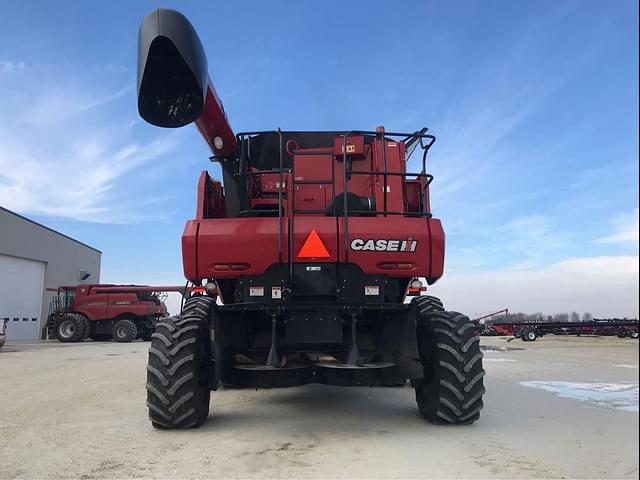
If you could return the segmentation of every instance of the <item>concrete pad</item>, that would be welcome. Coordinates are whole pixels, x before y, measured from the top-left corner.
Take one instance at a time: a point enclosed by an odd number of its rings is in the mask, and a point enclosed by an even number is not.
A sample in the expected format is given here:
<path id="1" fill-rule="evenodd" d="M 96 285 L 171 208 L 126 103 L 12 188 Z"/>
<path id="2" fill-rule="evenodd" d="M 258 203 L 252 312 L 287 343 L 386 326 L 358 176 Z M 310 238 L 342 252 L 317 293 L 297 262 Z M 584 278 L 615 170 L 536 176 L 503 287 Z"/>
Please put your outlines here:
<path id="1" fill-rule="evenodd" d="M 521 384 L 557 385 L 561 382 L 579 384 L 611 384 L 638 388 L 638 341 L 627 339 L 548 336 L 530 344 L 496 337 L 483 337 L 487 371 L 485 405 L 480 421 L 471 426 L 432 426 L 418 415 L 412 388 L 345 388 L 314 385 L 282 390 L 223 390 L 213 393 L 210 418 L 201 429 L 185 431 L 155 431 L 146 418 L 145 368 L 148 344 L 140 342 L 126 344 L 87 342 L 80 344 L 41 342 L 6 345 L 0 353 L 0 478 L 246 477 L 251 478 L 430 478 L 437 477 L 490 478 L 638 478 L 638 403 L 632 412 L 593 398 L 579 398 Z"/>

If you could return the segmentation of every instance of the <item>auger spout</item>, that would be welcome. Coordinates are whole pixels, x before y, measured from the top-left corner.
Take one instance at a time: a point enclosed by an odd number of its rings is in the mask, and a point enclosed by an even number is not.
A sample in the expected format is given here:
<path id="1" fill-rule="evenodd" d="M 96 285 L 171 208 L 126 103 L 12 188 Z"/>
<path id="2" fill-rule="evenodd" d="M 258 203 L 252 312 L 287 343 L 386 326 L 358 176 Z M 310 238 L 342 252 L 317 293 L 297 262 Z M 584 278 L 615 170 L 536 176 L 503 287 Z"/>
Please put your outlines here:
<path id="1" fill-rule="evenodd" d="M 209 77 L 207 59 L 199 38 L 190 22 L 179 12 L 169 9 L 155 9 L 144 18 L 140 27 L 138 43 L 138 110 L 141 117 L 148 122 L 157 126 L 171 128 L 181 127 L 194 122 L 214 154 L 221 157 L 230 155 L 236 148 L 237 141 L 228 121 L 223 105 Z"/>

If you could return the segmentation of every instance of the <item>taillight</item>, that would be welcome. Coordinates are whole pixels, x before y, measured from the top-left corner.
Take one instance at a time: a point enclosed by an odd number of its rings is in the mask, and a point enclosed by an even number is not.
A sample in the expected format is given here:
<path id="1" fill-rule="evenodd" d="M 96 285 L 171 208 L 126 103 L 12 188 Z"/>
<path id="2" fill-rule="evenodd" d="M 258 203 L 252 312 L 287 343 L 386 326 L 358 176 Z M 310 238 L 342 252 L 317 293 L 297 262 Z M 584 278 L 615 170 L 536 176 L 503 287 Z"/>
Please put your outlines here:
<path id="1" fill-rule="evenodd" d="M 422 281 L 418 279 L 415 279 L 410 282 L 409 287 L 407 291 L 407 295 L 410 296 L 415 296 L 420 295 L 421 291 L 426 291 L 426 287 L 423 285 Z"/>
<path id="2" fill-rule="evenodd" d="M 232 264 L 214 264 L 213 266 L 213 270 L 216 271 L 243 271 L 248 269 L 249 268 L 249 264 L 243 263 L 234 264 L 236 263 Z"/>
<path id="3" fill-rule="evenodd" d="M 381 262 L 377 264 L 379 269 L 386 270 L 414 270 L 414 263 L 401 263 L 385 262 Z"/>

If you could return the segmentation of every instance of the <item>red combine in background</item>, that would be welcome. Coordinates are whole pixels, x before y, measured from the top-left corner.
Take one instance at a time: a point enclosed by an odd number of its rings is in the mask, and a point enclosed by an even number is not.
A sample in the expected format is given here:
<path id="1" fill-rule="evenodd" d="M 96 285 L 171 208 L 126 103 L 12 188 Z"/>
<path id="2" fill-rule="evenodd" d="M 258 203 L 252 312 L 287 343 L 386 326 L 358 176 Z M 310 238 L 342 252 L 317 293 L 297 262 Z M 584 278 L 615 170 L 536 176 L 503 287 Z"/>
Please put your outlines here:
<path id="1" fill-rule="evenodd" d="M 130 342 L 138 338 L 149 341 L 153 332 L 155 323 L 160 319 L 169 315 L 164 301 L 168 292 L 185 292 L 185 287 L 173 286 L 120 285 L 103 284 L 84 284 L 75 286 L 62 286 L 58 288 L 57 295 L 50 303 L 47 325 L 49 336 L 53 336 L 62 342 L 77 342 L 89 338 L 96 340 L 114 340 L 118 342 Z"/>
<path id="2" fill-rule="evenodd" d="M 147 370 L 147 404 L 152 424 L 158 428 L 187 428 L 200 426 L 208 416 L 211 391 L 220 383 L 242 387 L 283 387 L 314 383 L 367 386 L 412 383 L 421 415 L 435 423 L 470 424 L 479 418 L 484 391 L 482 358 L 477 325 L 460 313 L 446 311 L 438 297 L 420 295 L 425 288 L 419 278 L 432 285 L 443 275 L 445 235 L 440 221 L 432 215 L 428 192 L 434 176 L 426 172 L 426 156 L 435 139 L 425 128 L 410 132 L 391 132 L 379 127 L 371 131 L 254 131 L 234 134 L 208 73 L 207 60 L 196 31 L 185 17 L 174 10 L 156 9 L 144 18 L 138 36 L 138 112 L 150 124 L 170 128 L 195 123 L 221 169 L 223 182 L 213 180 L 205 170 L 199 177 L 195 218 L 187 222 L 182 239 L 183 268 L 187 280 L 206 291 L 186 298 L 181 315 L 160 320 L 152 337 Z M 418 172 L 410 172 L 408 159 L 415 150 L 423 150 Z"/>

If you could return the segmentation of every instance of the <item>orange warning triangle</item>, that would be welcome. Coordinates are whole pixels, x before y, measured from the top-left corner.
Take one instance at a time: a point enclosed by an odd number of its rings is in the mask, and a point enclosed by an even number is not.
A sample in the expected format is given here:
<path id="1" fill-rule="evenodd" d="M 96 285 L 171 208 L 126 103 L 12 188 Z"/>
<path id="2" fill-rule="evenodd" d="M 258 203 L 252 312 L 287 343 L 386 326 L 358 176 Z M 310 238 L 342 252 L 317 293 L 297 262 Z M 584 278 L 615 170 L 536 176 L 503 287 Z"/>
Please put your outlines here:
<path id="1" fill-rule="evenodd" d="M 330 257 L 330 255 L 322 241 L 316 231 L 313 229 L 306 240 L 299 253 L 298 252 L 298 257 L 306 257 L 323 258 Z"/>

